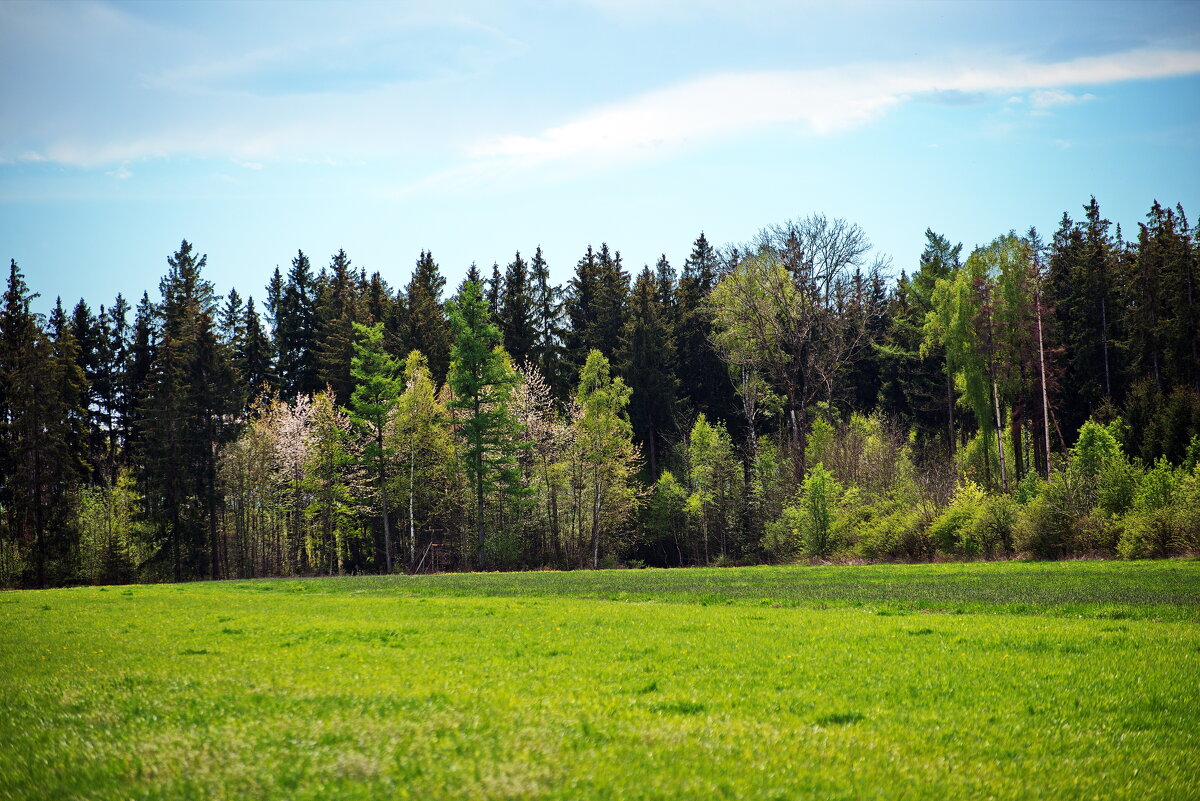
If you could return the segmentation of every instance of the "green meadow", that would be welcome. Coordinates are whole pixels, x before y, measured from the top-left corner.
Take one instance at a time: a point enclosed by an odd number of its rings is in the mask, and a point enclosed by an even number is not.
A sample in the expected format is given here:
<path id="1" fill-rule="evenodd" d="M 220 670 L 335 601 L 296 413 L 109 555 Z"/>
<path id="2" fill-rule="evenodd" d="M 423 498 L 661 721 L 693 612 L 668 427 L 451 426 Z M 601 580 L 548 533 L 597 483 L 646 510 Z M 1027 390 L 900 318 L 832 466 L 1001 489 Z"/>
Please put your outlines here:
<path id="1" fill-rule="evenodd" d="M 709 798 L 1080 798 L 1180 799 L 1200 796 L 1200 560 L 1185 561 L 949 564 L 654 570 L 244 581 L 0 593 L 0 799 Z"/>

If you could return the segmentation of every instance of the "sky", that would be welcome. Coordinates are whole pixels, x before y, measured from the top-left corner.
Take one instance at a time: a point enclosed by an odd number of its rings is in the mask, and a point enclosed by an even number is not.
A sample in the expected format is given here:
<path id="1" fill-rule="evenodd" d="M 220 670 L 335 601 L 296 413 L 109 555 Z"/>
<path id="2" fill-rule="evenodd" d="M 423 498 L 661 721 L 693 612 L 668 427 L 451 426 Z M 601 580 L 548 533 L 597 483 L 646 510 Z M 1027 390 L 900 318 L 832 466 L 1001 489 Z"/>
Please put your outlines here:
<path id="1" fill-rule="evenodd" d="M 1200 216 L 1200 2 L 776 2 L 772 0 L 593 0 L 581 2 L 26 2 L 0 1 L 0 258 L 16 259 L 45 312 L 56 298 L 108 305 L 119 291 L 135 301 L 147 289 L 153 300 L 168 257 L 185 238 L 208 256 L 208 280 L 261 300 L 269 275 L 303 250 L 319 268 L 337 251 L 403 287 L 421 250 L 431 250 L 453 289 L 473 261 L 485 270 L 542 246 L 556 281 L 566 281 L 589 243 L 619 249 L 631 273 L 665 255 L 679 269 L 701 230 L 717 245 L 746 241 L 762 228 L 817 212 L 858 223 L 896 272 L 916 268 L 927 227 L 971 248 L 1035 224 L 1048 240 L 1065 210 L 1075 218 L 1093 194 L 1106 217 L 1133 232 L 1155 199 Z"/>

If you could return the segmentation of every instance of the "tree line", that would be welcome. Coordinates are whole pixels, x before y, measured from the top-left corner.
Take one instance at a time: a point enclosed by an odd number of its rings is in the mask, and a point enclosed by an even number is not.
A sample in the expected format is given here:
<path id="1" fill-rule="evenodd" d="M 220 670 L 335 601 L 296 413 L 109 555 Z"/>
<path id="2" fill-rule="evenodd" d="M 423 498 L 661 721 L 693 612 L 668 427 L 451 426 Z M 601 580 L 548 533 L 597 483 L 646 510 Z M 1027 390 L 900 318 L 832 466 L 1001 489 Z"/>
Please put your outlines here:
<path id="1" fill-rule="evenodd" d="M 303 251 L 269 278 L 261 306 L 233 290 L 221 297 L 204 277 L 206 259 L 186 240 L 169 259 L 155 299 L 145 292 L 133 308 L 123 296 L 94 311 L 85 300 L 38 315 L 21 269 L 12 261 L 0 315 L 0 581 L 5 586 L 404 571 L 714 564 L 847 557 L 874 559 L 1076 554 L 1165 555 L 1200 548 L 1200 348 L 1197 317 L 1197 236 L 1182 209 L 1154 204 L 1131 239 L 1104 217 L 1093 197 L 1077 221 L 1065 213 L 1048 243 L 1034 230 L 1006 233 L 970 252 L 931 230 L 916 269 L 893 276 L 859 225 L 817 214 L 764 229 L 748 242 L 716 248 L 701 233 L 679 271 L 664 257 L 631 275 L 617 250 L 587 247 L 566 285 L 554 285 L 541 249 L 484 273 L 474 264 L 452 294 L 431 252 L 421 252 L 406 286 L 395 288 L 339 251 L 318 271 Z"/>

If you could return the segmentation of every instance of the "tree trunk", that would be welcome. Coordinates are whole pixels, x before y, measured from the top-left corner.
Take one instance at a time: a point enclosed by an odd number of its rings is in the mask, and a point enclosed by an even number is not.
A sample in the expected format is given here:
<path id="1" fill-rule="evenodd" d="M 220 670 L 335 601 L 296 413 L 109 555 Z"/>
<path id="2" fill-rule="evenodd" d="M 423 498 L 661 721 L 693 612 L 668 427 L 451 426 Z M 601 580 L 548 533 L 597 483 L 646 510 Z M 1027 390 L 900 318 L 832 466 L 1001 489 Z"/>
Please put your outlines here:
<path id="1" fill-rule="evenodd" d="M 379 484 L 381 507 L 381 513 L 384 531 L 386 572 L 391 575 L 393 568 L 392 547 L 386 481 L 386 462 L 384 454 L 382 436 L 383 429 L 382 422 L 378 428 L 377 439 L 377 446 L 379 450 Z"/>
<path id="2" fill-rule="evenodd" d="M 416 537 L 415 530 L 414 500 L 415 490 L 414 483 L 415 461 L 415 448 L 410 445 L 410 466 L 408 502 L 409 522 L 409 538 L 410 554 L 409 565 L 415 564 Z"/>
<path id="3" fill-rule="evenodd" d="M 476 544 L 478 552 L 478 563 L 481 570 L 485 565 L 484 542 L 484 528 L 483 521 L 484 499 L 482 468 L 482 452 L 477 452 L 476 457 Z"/>
<path id="4" fill-rule="evenodd" d="M 1110 373 L 1108 341 L 1108 328 L 1107 323 L 1106 300 L 1102 293 L 1100 304 L 1101 318 L 1101 331 L 1104 373 L 1105 379 L 1105 390 L 1106 398 L 1111 400 L 1112 396 Z M 1039 336 L 1040 334 L 1040 316 L 1039 318 Z"/>
<path id="5" fill-rule="evenodd" d="M 1040 384 L 1043 419 L 1044 452 L 1045 460 L 1045 478 L 1049 478 L 1051 467 L 1049 416 L 1048 396 L 1046 384 L 1046 377 L 1043 332 L 1042 312 L 1039 292 L 1036 298 L 1035 306 L 1037 316 Z M 1107 358 L 1106 360 L 1106 383 L 1107 381 Z"/>
<path id="6" fill-rule="evenodd" d="M 1007 481 L 1000 412 L 997 382 L 993 374 L 992 383 L 996 430 L 996 438 L 1001 484 L 1002 491 L 1007 492 Z"/>
<path id="7" fill-rule="evenodd" d="M 600 504 L 601 500 L 601 481 L 599 477 L 599 471 L 594 471 L 594 496 L 592 514 L 592 520 L 591 543 L 593 554 L 593 569 L 598 569 L 599 535 Z"/>

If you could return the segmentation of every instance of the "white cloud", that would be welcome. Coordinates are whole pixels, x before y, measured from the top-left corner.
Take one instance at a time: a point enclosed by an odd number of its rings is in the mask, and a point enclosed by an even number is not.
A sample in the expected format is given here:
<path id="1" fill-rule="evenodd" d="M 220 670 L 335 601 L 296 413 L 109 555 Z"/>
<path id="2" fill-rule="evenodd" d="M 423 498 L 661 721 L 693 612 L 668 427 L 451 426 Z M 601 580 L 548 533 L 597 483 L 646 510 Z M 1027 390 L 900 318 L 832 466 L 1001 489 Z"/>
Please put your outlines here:
<path id="1" fill-rule="evenodd" d="M 123 165 L 115 170 L 106 172 L 105 174 L 119 180 L 127 180 L 135 174 Z"/>
<path id="2" fill-rule="evenodd" d="M 1094 100 L 1096 96 L 1090 93 L 1078 95 L 1058 89 L 1050 90 L 1036 90 L 1030 94 L 1030 99 L 1034 108 L 1041 109 L 1062 105 L 1073 105 Z"/>
<path id="3" fill-rule="evenodd" d="M 637 96 L 626 101 L 598 108 L 534 135 L 511 135 L 484 140 L 469 152 L 478 164 L 498 160 L 534 163 L 578 158 L 596 162 L 645 157 L 778 124 L 791 124 L 821 136 L 857 127 L 914 98 L 948 93 L 1008 93 L 1035 89 L 1030 99 L 1039 108 L 1091 100 L 1092 94 L 1076 95 L 1056 87 L 1098 85 L 1121 81 L 1200 73 L 1200 52 L 1162 51 L 1133 51 L 1043 64 L 1019 59 L 998 59 L 983 67 L 976 64 L 871 64 L 832 69 L 730 73 L 705 77 Z"/>

